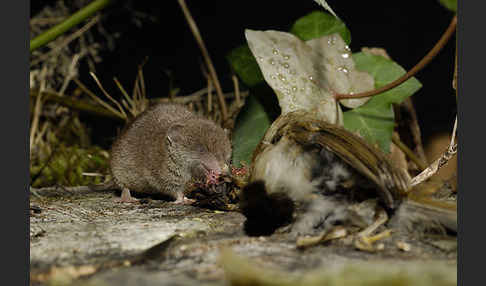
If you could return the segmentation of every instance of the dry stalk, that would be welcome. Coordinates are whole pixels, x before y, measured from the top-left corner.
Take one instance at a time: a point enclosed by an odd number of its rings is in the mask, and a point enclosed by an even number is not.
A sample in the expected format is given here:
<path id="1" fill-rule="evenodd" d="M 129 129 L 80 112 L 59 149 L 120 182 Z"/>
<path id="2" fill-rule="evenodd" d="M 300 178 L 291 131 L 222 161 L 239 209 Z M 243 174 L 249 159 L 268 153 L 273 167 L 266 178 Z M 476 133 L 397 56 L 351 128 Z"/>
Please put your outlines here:
<path id="1" fill-rule="evenodd" d="M 124 119 L 127 119 L 127 116 L 124 110 L 121 106 L 119 102 L 112 98 L 108 93 L 103 87 L 100 82 L 96 76 L 93 72 L 90 72 L 90 74 L 98 85 L 99 87 L 102 91 L 105 96 L 116 105 L 119 111 L 122 115 Z"/>
<path id="2" fill-rule="evenodd" d="M 402 142 L 396 134 L 395 133 L 392 137 L 392 141 L 401 151 L 405 153 L 408 158 L 414 163 L 415 163 L 420 170 L 421 171 L 425 170 L 427 167 L 420 158 L 418 158 L 412 150 Z"/>
<path id="3" fill-rule="evenodd" d="M 236 102 L 238 106 L 240 105 L 241 101 L 240 96 L 239 83 L 237 78 L 236 75 L 232 75 L 232 78 L 234 86 Z"/>
<path id="4" fill-rule="evenodd" d="M 41 73 L 41 82 L 40 87 L 39 94 L 36 100 L 34 111 L 30 132 L 30 148 L 29 148 L 31 155 L 33 148 L 36 137 L 36 132 L 38 128 L 39 120 L 42 107 L 42 95 L 46 88 L 46 76 L 47 70 L 46 66 L 44 66 Z"/>
<path id="5" fill-rule="evenodd" d="M 49 126 L 50 125 L 48 121 L 45 121 L 42 126 L 40 130 L 36 136 L 34 143 L 34 146 L 38 146 L 40 143 L 42 138 L 46 132 Z"/>
<path id="6" fill-rule="evenodd" d="M 29 24 L 30 26 L 39 25 L 48 25 L 57 24 L 65 20 L 68 17 L 51 17 L 47 18 L 33 18 L 29 20 Z"/>
<path id="7" fill-rule="evenodd" d="M 197 91 L 189 95 L 185 96 L 177 97 L 173 100 L 169 98 L 160 98 L 154 99 L 154 102 L 159 102 L 164 103 L 173 102 L 181 104 L 186 104 L 194 102 L 203 100 L 203 98 L 208 92 L 208 88 L 204 88 L 202 89 Z M 230 99 L 235 98 L 235 94 L 231 92 L 227 93 L 224 93 L 223 95 L 225 99 Z M 240 97 L 243 98 L 247 97 L 249 94 L 248 90 L 243 92 L 240 92 Z"/>
<path id="8" fill-rule="evenodd" d="M 85 86 L 85 85 L 81 83 L 78 79 L 74 78 L 73 81 L 87 94 L 93 99 L 105 108 L 114 114 L 118 117 L 124 119 L 126 119 L 126 114 L 124 118 L 123 114 L 118 111 L 111 106 L 107 103 L 102 100 Z"/>
<path id="9" fill-rule="evenodd" d="M 123 102 L 125 107 L 128 107 L 125 105 L 132 105 L 134 104 L 132 98 L 130 98 L 130 97 L 124 88 L 121 84 L 115 76 L 114 81 L 124 97 L 125 100 Z M 127 102 L 129 103 L 126 103 Z"/>
<path id="10" fill-rule="evenodd" d="M 452 85 L 455 91 L 456 91 L 456 96 L 457 94 L 457 47 L 456 45 L 455 60 L 454 73 L 453 78 Z"/>
<path id="11" fill-rule="evenodd" d="M 135 117 L 146 109 L 148 105 L 148 101 L 146 96 L 146 92 L 145 83 L 143 72 L 143 64 L 138 67 L 138 72 L 137 77 L 135 81 L 134 90 L 132 96 L 131 104 L 129 110 L 131 113 L 133 117 Z"/>
<path id="12" fill-rule="evenodd" d="M 184 0 L 178 0 L 181 7 L 192 32 L 200 48 L 207 66 L 217 93 L 221 109 L 223 120 L 224 122 L 228 118 L 228 114 L 225 100 L 224 99 L 223 92 L 218 78 L 215 69 L 200 33 L 198 28 Z"/>
<path id="13" fill-rule="evenodd" d="M 207 77 L 208 84 L 207 91 L 208 96 L 207 97 L 207 109 L 209 115 L 212 111 L 212 82 L 210 78 L 211 77 Z"/>
<path id="14" fill-rule="evenodd" d="M 457 153 L 457 143 L 455 143 L 455 140 L 457 128 L 457 115 L 456 117 L 452 133 L 452 137 L 448 149 L 436 160 L 426 169 L 412 179 L 411 184 L 412 187 L 426 180 L 432 176 L 453 157 L 453 155 Z"/>
<path id="15" fill-rule="evenodd" d="M 74 55 L 71 63 L 69 67 L 68 68 L 68 72 L 66 76 L 62 86 L 58 93 L 60 96 L 64 95 L 64 93 L 71 80 L 77 76 L 77 72 L 76 67 L 79 61 L 79 59 L 88 51 L 84 51 L 82 52 Z"/>

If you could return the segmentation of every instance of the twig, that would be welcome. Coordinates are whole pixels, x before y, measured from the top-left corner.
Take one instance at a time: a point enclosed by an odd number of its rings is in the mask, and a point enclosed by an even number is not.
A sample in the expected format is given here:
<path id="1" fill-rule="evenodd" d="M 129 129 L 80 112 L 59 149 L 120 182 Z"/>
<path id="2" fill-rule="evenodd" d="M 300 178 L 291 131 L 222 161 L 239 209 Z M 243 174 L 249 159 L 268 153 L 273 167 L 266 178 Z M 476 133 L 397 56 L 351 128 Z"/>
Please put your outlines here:
<path id="1" fill-rule="evenodd" d="M 233 74 L 232 76 L 233 84 L 234 84 L 235 96 L 238 107 L 239 106 L 241 102 L 240 96 L 239 83 L 237 78 L 236 75 Z"/>
<path id="2" fill-rule="evenodd" d="M 66 19 L 66 17 L 51 17 L 47 18 L 33 18 L 29 20 L 29 25 L 43 25 L 56 24 Z"/>
<path id="3" fill-rule="evenodd" d="M 46 44 L 61 35 L 65 32 L 81 22 L 93 14 L 102 9 L 112 2 L 109 0 L 95 0 L 72 15 L 64 21 L 48 30 L 30 41 L 30 52 Z"/>
<path id="4" fill-rule="evenodd" d="M 128 103 L 129 105 L 133 105 L 133 101 L 128 94 L 116 77 L 115 76 L 114 80 L 117 86 L 120 90 L 122 93 L 122 94 Z"/>
<path id="5" fill-rule="evenodd" d="M 63 190 L 69 192 L 80 192 L 89 191 L 92 189 L 88 186 L 77 186 L 71 187 L 57 186 L 54 186 L 50 187 L 46 187 L 38 188 L 30 187 L 30 191 L 32 192 L 36 192 L 38 194 L 43 192 L 47 192 L 54 191 Z"/>
<path id="6" fill-rule="evenodd" d="M 153 99 L 154 102 L 161 102 L 165 103 L 169 102 L 173 102 L 181 104 L 185 104 L 201 100 L 203 96 L 207 94 L 208 88 L 204 88 L 198 91 L 197 91 L 190 95 L 184 96 L 180 96 L 173 99 L 173 100 L 169 98 L 161 98 Z M 223 94 L 224 98 L 234 98 L 236 94 L 232 93 L 225 93 Z M 245 92 L 240 92 L 240 97 L 244 98 L 245 97 L 249 95 L 249 91 L 243 91 Z"/>
<path id="7" fill-rule="evenodd" d="M 141 100 L 142 98 L 146 98 L 146 91 L 144 79 L 143 72 L 142 67 L 143 69 L 143 64 L 139 66 L 138 75 L 139 80 L 138 82 L 140 86 L 140 91 L 142 92 L 137 95 L 139 95 L 138 99 Z"/>
<path id="8" fill-rule="evenodd" d="M 440 51 L 445 45 L 450 38 L 454 33 L 456 29 L 457 21 L 457 16 L 454 16 L 449 26 L 442 36 L 436 44 L 422 60 L 418 63 L 409 71 L 404 75 L 396 80 L 380 88 L 373 90 L 361 93 L 353 94 L 334 94 L 336 100 L 367 97 L 379 94 L 389 90 L 399 85 L 407 80 L 414 75 L 428 64 Z"/>
<path id="9" fill-rule="evenodd" d="M 201 61 L 200 65 L 201 71 L 208 83 L 207 90 L 207 111 L 208 109 L 207 115 L 210 119 L 212 114 L 211 113 L 213 109 L 213 83 L 212 79 L 203 63 Z"/>
<path id="10" fill-rule="evenodd" d="M 40 196 L 36 190 L 31 187 L 30 188 L 30 193 L 32 194 L 36 197 L 40 199 L 41 198 L 43 197 L 41 196 Z"/>
<path id="11" fill-rule="evenodd" d="M 134 85 L 132 93 L 132 96 L 134 100 L 138 100 L 137 99 L 141 94 L 141 88 L 139 83 L 140 79 L 138 75 L 137 75 L 135 79 Z"/>
<path id="12" fill-rule="evenodd" d="M 329 231 L 325 231 L 321 234 L 317 236 L 306 236 L 298 237 L 297 241 L 296 242 L 296 247 L 300 249 L 302 249 L 314 246 L 327 241 L 336 239 L 344 237 L 348 235 L 348 232 L 344 227 L 338 226 L 336 227 L 335 227 Z"/>
<path id="13" fill-rule="evenodd" d="M 96 76 L 93 72 L 88 73 L 90 74 L 98 85 L 101 90 L 102 90 L 103 94 L 117 106 L 119 110 L 119 112 L 123 117 L 123 118 L 127 119 L 127 116 L 125 112 L 121 106 L 118 101 L 114 100 L 103 87 L 100 82 Z M 104 104 L 105 107 L 109 106 L 108 104 Z M 111 106 L 109 107 L 113 109 Z"/>
<path id="14" fill-rule="evenodd" d="M 428 163 L 423 147 L 420 128 L 418 122 L 417 115 L 411 98 L 408 96 L 400 106 L 403 106 L 406 110 L 409 116 L 411 121 L 409 125 L 413 141 L 415 145 L 414 150 L 420 160 L 425 167 Z"/>
<path id="15" fill-rule="evenodd" d="M 53 92 L 45 91 L 42 95 L 44 101 L 50 101 L 55 102 L 63 106 L 65 106 L 71 109 L 87 112 L 92 114 L 109 118 L 121 121 L 125 120 L 120 116 L 110 111 L 92 104 L 84 100 L 78 99 L 73 99 L 67 96 L 61 96 Z M 30 90 L 30 97 L 35 99 L 39 96 L 39 92 L 35 90 Z"/>
<path id="16" fill-rule="evenodd" d="M 82 174 L 83 176 L 94 177 L 101 177 L 106 176 L 100 173 L 88 172 L 83 172 Z"/>
<path id="17" fill-rule="evenodd" d="M 377 217 L 375 221 L 370 225 L 361 231 L 356 235 L 359 237 L 368 237 L 382 225 L 386 223 L 388 220 L 388 216 L 386 212 L 382 209 L 379 210 L 381 211 L 377 211 Z"/>
<path id="18" fill-rule="evenodd" d="M 453 87 L 456 92 L 456 96 L 457 94 L 457 46 L 456 48 L 455 57 L 455 61 L 454 72 L 452 84 Z"/>
<path id="19" fill-rule="evenodd" d="M 46 132 L 48 127 L 49 127 L 49 121 L 45 121 L 42 126 L 35 139 L 34 144 L 34 145 L 38 145 L 41 141 L 42 138 Z"/>
<path id="20" fill-rule="evenodd" d="M 78 80 L 76 78 L 72 80 L 87 94 L 93 99 L 101 105 L 107 110 L 111 112 L 113 114 L 122 119 L 126 119 L 126 116 L 125 116 L 121 113 L 108 104 L 102 100 L 92 92 L 83 84 Z"/>
<path id="21" fill-rule="evenodd" d="M 212 109 L 212 81 L 210 77 L 207 77 L 208 84 L 207 91 L 207 106 L 208 114 L 211 113 Z"/>
<path id="22" fill-rule="evenodd" d="M 46 91 L 42 93 L 43 101 L 52 101 L 72 109 L 90 113 L 99 116 L 105 117 L 119 121 L 124 121 L 125 119 L 115 110 L 107 110 L 91 103 L 85 100 L 79 99 L 74 100 L 70 97 L 57 95 L 55 92 Z M 162 102 L 163 103 L 173 102 L 181 104 L 187 104 L 192 102 L 201 101 L 203 96 L 207 93 L 207 88 L 204 88 L 190 95 L 186 96 L 176 97 L 173 101 L 169 98 L 163 98 L 151 99 L 150 102 L 154 104 Z M 100 99 L 90 91 L 80 82 L 76 79 L 73 79 L 83 91 L 90 95 L 91 97 Z M 36 99 L 39 95 L 39 91 L 35 90 L 30 90 L 30 98 Z M 235 97 L 234 93 L 225 93 L 224 97 L 229 99 Z M 240 92 L 240 96 L 243 98 L 247 97 L 249 93 L 248 91 Z"/>
<path id="23" fill-rule="evenodd" d="M 402 142 L 397 136 L 393 135 L 392 138 L 392 142 L 401 150 L 419 167 L 420 171 L 422 171 L 426 169 L 427 167 L 414 153 L 411 149 Z"/>
<path id="24" fill-rule="evenodd" d="M 213 81 L 216 91 L 218 95 L 219 102 L 221 106 L 221 110 L 223 118 L 224 122 L 228 117 L 227 109 L 223 94 L 222 88 L 221 87 L 214 67 L 208 52 L 201 36 L 199 30 L 186 5 L 185 0 L 178 0 L 179 3 L 182 9 L 187 21 L 196 40 L 200 48 Z"/>
<path id="25" fill-rule="evenodd" d="M 426 180 L 432 176 L 443 166 L 450 160 L 457 151 L 457 143 L 455 143 L 456 132 L 457 128 L 457 115 L 456 117 L 449 147 L 443 155 L 436 160 L 426 169 L 418 175 L 411 180 L 411 186 L 414 186 Z"/>
<path id="26" fill-rule="evenodd" d="M 34 113 L 31 125 L 30 134 L 30 140 L 29 149 L 31 153 L 32 151 L 35 140 L 35 136 L 38 126 L 41 111 L 42 103 L 42 95 L 46 88 L 46 76 L 47 70 L 46 66 L 44 66 L 41 73 L 41 82 L 40 86 L 39 95 L 36 100 L 34 111 Z"/>
<path id="27" fill-rule="evenodd" d="M 66 76 L 62 86 L 58 93 L 59 94 L 62 96 L 64 93 L 71 80 L 77 76 L 76 66 L 79 60 L 86 51 L 85 52 L 79 53 L 74 55 L 70 65 L 68 69 L 68 72 L 67 76 Z"/>

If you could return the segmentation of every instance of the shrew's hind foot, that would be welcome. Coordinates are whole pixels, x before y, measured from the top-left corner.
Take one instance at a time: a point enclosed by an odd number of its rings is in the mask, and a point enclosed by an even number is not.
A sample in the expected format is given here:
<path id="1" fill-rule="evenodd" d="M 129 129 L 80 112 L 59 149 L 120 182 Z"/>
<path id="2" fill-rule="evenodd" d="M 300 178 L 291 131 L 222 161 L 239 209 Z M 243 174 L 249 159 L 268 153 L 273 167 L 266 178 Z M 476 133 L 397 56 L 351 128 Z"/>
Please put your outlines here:
<path id="1" fill-rule="evenodd" d="M 121 197 L 119 198 L 115 198 L 114 201 L 118 203 L 137 203 L 140 201 L 137 199 L 132 197 L 128 188 L 123 188 L 122 190 Z"/>

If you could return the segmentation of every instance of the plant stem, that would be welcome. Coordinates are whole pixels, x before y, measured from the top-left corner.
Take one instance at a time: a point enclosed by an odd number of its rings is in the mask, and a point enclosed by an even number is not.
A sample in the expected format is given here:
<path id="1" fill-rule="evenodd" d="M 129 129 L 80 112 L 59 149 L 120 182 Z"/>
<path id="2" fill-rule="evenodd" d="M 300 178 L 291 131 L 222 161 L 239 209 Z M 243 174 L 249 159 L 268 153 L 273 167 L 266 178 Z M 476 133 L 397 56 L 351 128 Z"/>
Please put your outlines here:
<path id="1" fill-rule="evenodd" d="M 124 119 L 111 112 L 104 108 L 96 106 L 84 100 L 75 99 L 65 96 L 61 96 L 54 92 L 44 91 L 42 94 L 42 101 L 52 101 L 67 107 L 71 109 L 87 112 L 92 114 L 109 118 L 119 121 L 124 121 Z M 39 92 L 31 89 L 30 94 L 31 98 L 36 98 L 39 96 Z"/>
<path id="2" fill-rule="evenodd" d="M 418 63 L 409 71 L 404 75 L 396 80 L 378 89 L 373 90 L 361 93 L 353 94 L 334 94 L 336 100 L 367 97 L 373 96 L 389 90 L 399 85 L 407 80 L 413 76 L 427 65 L 440 51 L 445 45 L 454 33 L 456 29 L 457 21 L 457 16 L 454 16 L 449 26 L 442 36 L 436 44 L 422 60 Z"/>
<path id="3" fill-rule="evenodd" d="M 42 94 L 42 100 L 55 102 L 61 105 L 69 108 L 73 110 L 76 110 L 111 119 L 122 122 L 125 121 L 122 117 L 103 107 L 100 107 L 85 100 L 79 99 L 73 99 L 67 96 L 62 96 L 54 92 L 44 91 Z M 191 95 L 176 97 L 173 101 L 169 98 L 157 98 L 149 100 L 153 104 L 175 102 L 181 104 L 186 104 L 190 102 L 194 102 L 200 100 L 207 93 L 207 89 L 205 88 Z M 36 99 L 39 95 L 39 90 L 30 90 L 30 95 L 31 99 Z M 234 98 L 236 94 L 232 93 L 225 93 L 224 98 Z M 240 92 L 240 97 L 243 98 L 248 96 L 248 91 Z"/>
<path id="4" fill-rule="evenodd" d="M 401 150 L 405 153 L 405 155 L 410 158 L 412 162 L 416 164 L 419 169 L 419 171 L 424 171 L 427 167 L 423 162 L 423 161 L 418 158 L 411 149 L 407 146 L 396 136 L 392 136 L 392 142 Z"/>
<path id="5" fill-rule="evenodd" d="M 72 15 L 64 21 L 48 30 L 30 41 L 30 52 L 48 43 L 56 38 L 65 32 L 81 22 L 93 14 L 102 9 L 112 2 L 112 0 L 95 0 Z"/>
<path id="6" fill-rule="evenodd" d="M 201 36 L 198 28 L 184 0 L 178 0 L 179 3 L 182 9 L 187 21 L 196 40 L 196 41 L 200 48 L 204 58 L 206 64 L 209 70 L 209 73 L 212 78 L 212 81 L 216 90 L 221 108 L 222 118 L 223 116 L 223 123 L 228 117 L 228 113 L 221 86 L 216 73 L 215 69 L 208 52 L 203 40 Z"/>

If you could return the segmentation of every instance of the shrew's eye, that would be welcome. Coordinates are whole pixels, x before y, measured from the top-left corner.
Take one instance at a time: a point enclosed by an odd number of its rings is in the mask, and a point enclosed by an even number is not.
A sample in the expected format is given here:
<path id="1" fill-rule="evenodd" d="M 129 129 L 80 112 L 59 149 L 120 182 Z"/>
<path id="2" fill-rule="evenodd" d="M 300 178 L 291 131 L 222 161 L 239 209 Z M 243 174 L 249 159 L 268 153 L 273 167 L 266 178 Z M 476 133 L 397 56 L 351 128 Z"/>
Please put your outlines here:
<path id="1" fill-rule="evenodd" d="M 204 153 L 208 152 L 208 150 L 206 146 L 199 144 L 200 145 L 196 145 L 196 150 L 200 153 Z"/>

